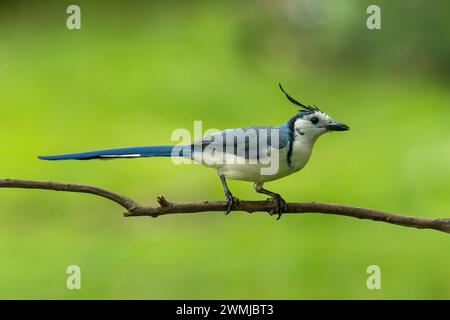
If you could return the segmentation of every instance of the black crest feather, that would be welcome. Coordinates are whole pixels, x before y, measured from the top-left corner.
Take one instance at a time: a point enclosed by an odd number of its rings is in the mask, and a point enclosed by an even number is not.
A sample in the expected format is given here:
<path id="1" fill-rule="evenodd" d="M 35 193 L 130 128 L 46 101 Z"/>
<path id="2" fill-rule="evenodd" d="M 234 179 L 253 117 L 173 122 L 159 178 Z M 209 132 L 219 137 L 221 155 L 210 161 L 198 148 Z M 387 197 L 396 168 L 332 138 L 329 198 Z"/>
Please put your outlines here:
<path id="1" fill-rule="evenodd" d="M 289 95 L 284 89 L 281 84 L 280 82 L 279 85 L 279 86 L 282 92 L 285 94 L 289 101 L 298 106 L 308 111 L 313 112 L 320 111 L 319 108 L 314 105 L 313 106 L 305 105 L 296 100 Z"/>

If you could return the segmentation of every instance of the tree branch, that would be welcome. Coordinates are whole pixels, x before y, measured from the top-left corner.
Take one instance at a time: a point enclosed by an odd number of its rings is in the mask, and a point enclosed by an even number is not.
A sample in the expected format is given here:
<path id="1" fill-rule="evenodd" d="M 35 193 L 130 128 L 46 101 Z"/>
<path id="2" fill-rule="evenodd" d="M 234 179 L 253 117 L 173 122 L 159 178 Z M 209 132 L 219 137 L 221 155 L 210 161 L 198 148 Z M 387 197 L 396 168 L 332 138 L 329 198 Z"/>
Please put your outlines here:
<path id="1" fill-rule="evenodd" d="M 124 216 L 129 217 L 146 216 L 157 217 L 162 215 L 218 211 L 218 212 L 225 212 L 226 201 L 202 201 L 179 203 L 173 203 L 166 200 L 162 195 L 157 198 L 159 206 L 155 207 L 142 205 L 127 197 L 99 187 L 86 185 L 58 182 L 11 179 L 0 179 L 0 188 L 16 188 L 41 189 L 70 192 L 87 193 L 106 198 L 115 202 L 127 210 Z M 303 202 L 299 203 L 288 203 L 288 208 L 286 214 L 317 213 L 340 215 L 362 219 L 366 219 L 404 226 L 422 229 L 432 229 L 448 233 L 450 233 L 450 218 L 443 219 L 425 218 L 415 217 L 398 214 L 382 212 L 377 210 L 344 205 L 309 202 Z M 256 212 L 271 212 L 273 209 L 273 203 L 268 200 L 263 201 L 241 201 L 234 207 L 232 211 L 244 211 L 249 213 Z"/>

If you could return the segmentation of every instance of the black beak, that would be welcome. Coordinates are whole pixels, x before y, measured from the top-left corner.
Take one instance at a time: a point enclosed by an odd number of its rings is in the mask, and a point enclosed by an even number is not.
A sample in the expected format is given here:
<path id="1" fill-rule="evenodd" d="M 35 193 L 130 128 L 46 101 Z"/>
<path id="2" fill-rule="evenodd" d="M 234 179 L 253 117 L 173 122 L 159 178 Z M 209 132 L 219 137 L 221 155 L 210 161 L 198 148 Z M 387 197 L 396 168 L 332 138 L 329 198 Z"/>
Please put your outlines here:
<path id="1" fill-rule="evenodd" d="M 350 129 L 346 124 L 336 121 L 332 121 L 331 123 L 325 126 L 326 129 L 330 131 L 346 131 Z"/>

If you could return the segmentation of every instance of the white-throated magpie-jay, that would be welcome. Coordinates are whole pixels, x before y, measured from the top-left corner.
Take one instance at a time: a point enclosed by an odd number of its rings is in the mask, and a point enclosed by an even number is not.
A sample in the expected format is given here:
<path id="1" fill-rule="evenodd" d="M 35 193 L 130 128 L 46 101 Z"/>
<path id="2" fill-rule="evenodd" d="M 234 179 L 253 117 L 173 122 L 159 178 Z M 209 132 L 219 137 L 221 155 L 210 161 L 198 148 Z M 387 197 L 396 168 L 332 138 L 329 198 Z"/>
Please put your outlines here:
<path id="1" fill-rule="evenodd" d="M 278 219 L 287 208 L 286 202 L 279 194 L 263 188 L 265 182 L 276 180 L 301 170 L 309 160 L 314 144 L 318 137 L 329 131 L 342 131 L 349 130 L 348 126 L 333 119 L 315 106 L 304 105 L 296 100 L 286 93 L 280 83 L 280 88 L 289 100 L 300 108 L 299 112 L 286 122 L 278 126 L 257 126 L 224 130 L 205 137 L 189 145 L 179 146 L 148 146 L 110 149 L 49 156 L 39 156 L 40 159 L 49 160 L 79 160 L 148 157 L 182 157 L 189 158 L 216 169 L 220 177 L 224 190 L 227 202 L 226 213 L 230 212 L 233 207 L 239 200 L 232 195 L 226 183 L 226 179 L 242 180 L 253 182 L 253 186 L 256 191 L 270 196 L 274 203 L 273 213 L 278 214 Z"/>

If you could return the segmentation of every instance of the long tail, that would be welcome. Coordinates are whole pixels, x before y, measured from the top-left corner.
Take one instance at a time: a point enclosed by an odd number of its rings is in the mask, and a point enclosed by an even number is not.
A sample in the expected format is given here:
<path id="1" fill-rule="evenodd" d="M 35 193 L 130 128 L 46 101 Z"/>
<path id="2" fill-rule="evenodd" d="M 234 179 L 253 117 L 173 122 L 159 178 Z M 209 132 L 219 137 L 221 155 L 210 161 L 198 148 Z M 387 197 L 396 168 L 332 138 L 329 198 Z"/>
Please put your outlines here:
<path id="1" fill-rule="evenodd" d="M 39 156 L 38 159 L 49 160 L 79 160 L 102 159 L 127 158 L 146 157 L 165 157 L 172 156 L 172 152 L 175 147 L 173 146 L 145 146 L 143 147 L 135 147 L 123 148 L 109 149 L 86 152 L 56 155 L 46 156 Z M 181 154 L 177 150 L 177 155 Z"/>

